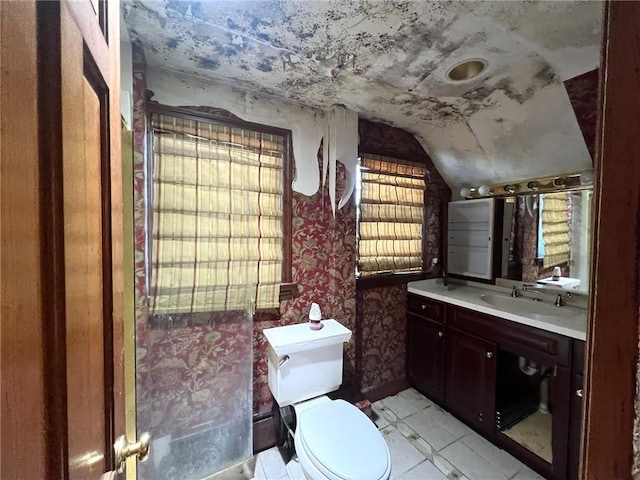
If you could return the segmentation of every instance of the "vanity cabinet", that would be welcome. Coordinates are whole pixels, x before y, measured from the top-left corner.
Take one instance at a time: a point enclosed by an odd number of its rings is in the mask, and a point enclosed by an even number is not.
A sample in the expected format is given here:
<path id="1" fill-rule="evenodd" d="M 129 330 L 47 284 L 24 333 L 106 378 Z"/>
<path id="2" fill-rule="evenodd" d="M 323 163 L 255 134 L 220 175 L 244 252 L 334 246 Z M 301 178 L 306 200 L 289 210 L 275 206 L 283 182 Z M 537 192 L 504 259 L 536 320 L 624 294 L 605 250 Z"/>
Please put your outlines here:
<path id="1" fill-rule="evenodd" d="M 453 412 L 480 430 L 489 432 L 493 431 L 495 414 L 495 391 L 496 369 L 495 360 L 497 352 L 497 347 L 495 343 L 464 332 L 456 328 L 450 327 L 447 332 L 446 353 L 446 383 L 445 404 Z"/>
<path id="2" fill-rule="evenodd" d="M 572 360 L 573 371 L 571 383 L 570 398 L 569 441 L 568 468 L 568 476 L 569 480 L 578 480 L 579 476 L 579 450 L 582 428 L 583 392 L 584 394 L 584 353 L 585 343 L 578 340 L 574 340 L 573 345 L 573 362 Z"/>
<path id="3" fill-rule="evenodd" d="M 444 401 L 444 366 L 445 334 L 444 315 L 445 307 L 443 303 L 417 297 L 411 296 L 408 303 L 407 330 L 407 375 L 412 384 L 436 401 L 440 402 Z"/>
<path id="4" fill-rule="evenodd" d="M 547 478 L 556 479 L 577 478 L 582 400 L 576 393 L 582 386 L 583 342 L 558 334 L 409 293 L 407 319 L 407 378 L 415 388 L 443 406 L 491 441 L 512 454 Z M 532 428 L 524 419 L 530 419 L 535 422 L 542 421 L 543 431 L 547 432 L 541 451 L 522 441 L 522 428 Z M 522 370 L 524 360 L 538 369 L 534 377 L 528 376 Z M 542 410 L 543 389 L 548 397 L 548 414 Z"/>

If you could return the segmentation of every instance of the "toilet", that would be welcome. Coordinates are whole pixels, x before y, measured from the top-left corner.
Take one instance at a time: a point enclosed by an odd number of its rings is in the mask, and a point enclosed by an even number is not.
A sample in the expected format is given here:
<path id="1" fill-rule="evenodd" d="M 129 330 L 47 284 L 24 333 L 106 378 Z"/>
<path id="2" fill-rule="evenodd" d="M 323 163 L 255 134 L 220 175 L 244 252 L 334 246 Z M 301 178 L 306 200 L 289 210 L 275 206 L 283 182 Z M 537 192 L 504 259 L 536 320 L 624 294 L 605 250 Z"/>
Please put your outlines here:
<path id="1" fill-rule="evenodd" d="M 264 334 L 268 341 L 268 385 L 280 408 L 293 405 L 297 420 L 294 435 L 295 450 L 305 476 L 311 480 L 386 480 L 390 477 L 391 465 L 389 451 L 384 439 L 371 420 L 357 408 L 344 400 L 332 400 L 325 395 L 338 389 L 342 382 L 343 344 L 351 338 L 351 331 L 333 319 L 321 321 L 323 326 L 320 330 L 311 330 L 306 323 L 266 329 Z"/>

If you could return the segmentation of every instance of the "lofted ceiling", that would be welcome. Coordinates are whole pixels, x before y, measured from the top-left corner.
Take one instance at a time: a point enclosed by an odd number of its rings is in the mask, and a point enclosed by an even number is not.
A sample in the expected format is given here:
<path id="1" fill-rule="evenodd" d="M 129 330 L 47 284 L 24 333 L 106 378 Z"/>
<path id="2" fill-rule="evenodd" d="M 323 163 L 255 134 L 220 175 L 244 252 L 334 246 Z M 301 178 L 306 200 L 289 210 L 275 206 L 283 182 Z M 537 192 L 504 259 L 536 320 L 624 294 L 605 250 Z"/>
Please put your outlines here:
<path id="1" fill-rule="evenodd" d="M 598 67 L 601 34 L 602 4 L 596 1 L 416 1 L 394 2 L 376 0 L 296 1 L 211 1 L 125 0 L 123 13 L 132 39 L 143 44 L 147 64 L 326 110 L 338 104 L 357 111 L 360 117 L 400 127 L 415 134 L 451 187 L 492 183 L 587 170 L 593 165 L 562 82 Z M 472 80 L 454 82 L 445 75 L 458 62 L 475 58 L 488 62 L 485 71 Z"/>

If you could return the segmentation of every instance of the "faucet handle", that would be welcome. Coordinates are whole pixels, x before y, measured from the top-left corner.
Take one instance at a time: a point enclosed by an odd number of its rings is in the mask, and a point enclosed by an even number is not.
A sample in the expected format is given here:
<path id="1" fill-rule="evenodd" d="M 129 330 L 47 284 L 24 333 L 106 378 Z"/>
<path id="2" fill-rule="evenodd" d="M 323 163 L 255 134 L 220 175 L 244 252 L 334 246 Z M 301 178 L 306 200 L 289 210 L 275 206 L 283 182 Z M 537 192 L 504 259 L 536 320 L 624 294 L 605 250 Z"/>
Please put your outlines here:
<path id="1" fill-rule="evenodd" d="M 554 304 L 556 307 L 560 307 L 565 305 L 565 303 L 562 294 L 558 294 L 556 298 L 556 300 Z"/>
<path id="2" fill-rule="evenodd" d="M 515 298 L 518 297 L 518 290 L 516 286 L 515 285 L 512 287 L 511 296 L 511 297 Z"/>

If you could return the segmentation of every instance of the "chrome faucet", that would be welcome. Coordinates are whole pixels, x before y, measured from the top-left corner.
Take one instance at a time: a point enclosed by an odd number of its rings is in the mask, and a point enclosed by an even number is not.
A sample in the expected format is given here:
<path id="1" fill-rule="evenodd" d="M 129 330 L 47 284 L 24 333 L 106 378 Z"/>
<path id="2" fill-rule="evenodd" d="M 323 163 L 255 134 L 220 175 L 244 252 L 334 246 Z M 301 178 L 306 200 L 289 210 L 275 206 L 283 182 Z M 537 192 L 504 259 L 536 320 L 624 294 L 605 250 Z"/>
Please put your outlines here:
<path id="1" fill-rule="evenodd" d="M 519 296 L 518 290 L 516 286 L 515 285 L 512 287 L 511 296 L 511 297 L 515 298 Z"/>
<path id="2" fill-rule="evenodd" d="M 563 298 L 562 294 L 558 294 L 555 301 L 554 305 L 557 307 L 561 307 L 565 305 L 565 302 Z"/>

